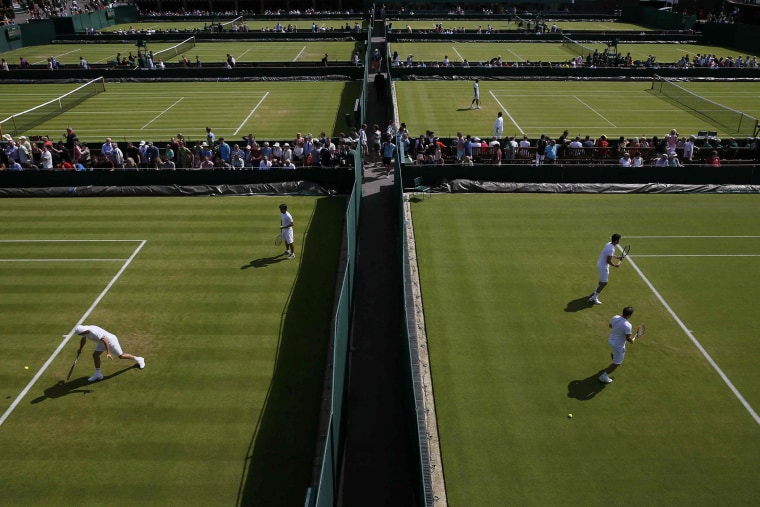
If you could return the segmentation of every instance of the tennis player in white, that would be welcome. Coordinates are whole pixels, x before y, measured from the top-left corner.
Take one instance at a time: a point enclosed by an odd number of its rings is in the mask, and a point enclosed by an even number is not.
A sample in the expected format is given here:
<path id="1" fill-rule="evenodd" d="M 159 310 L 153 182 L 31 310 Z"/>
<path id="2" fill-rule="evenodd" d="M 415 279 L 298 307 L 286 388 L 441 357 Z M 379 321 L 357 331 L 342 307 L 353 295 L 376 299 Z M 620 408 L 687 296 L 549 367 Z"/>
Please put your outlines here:
<path id="1" fill-rule="evenodd" d="M 112 359 L 112 353 L 117 355 L 121 359 L 130 359 L 135 361 L 142 370 L 145 366 L 145 362 L 144 358 L 123 352 L 117 337 L 111 333 L 97 326 L 91 325 L 77 325 L 74 330 L 75 334 L 81 336 L 79 352 L 81 352 L 88 338 L 98 344 L 93 353 L 93 357 L 96 370 L 94 375 L 88 378 L 89 383 L 104 379 L 101 369 L 101 363 L 100 356 L 105 350 L 107 359 Z"/>
<path id="2" fill-rule="evenodd" d="M 504 119 L 503 118 L 502 112 L 498 112 L 497 117 L 497 118 L 494 123 L 494 127 L 493 128 L 496 139 L 500 139 L 503 132 Z"/>
<path id="3" fill-rule="evenodd" d="M 286 248 L 282 255 L 286 255 L 289 260 L 295 259 L 294 244 L 294 234 L 293 230 L 294 222 L 292 217 L 288 210 L 287 205 L 281 204 L 279 208 L 281 215 L 281 232 L 283 241 L 286 245 Z"/>
<path id="4" fill-rule="evenodd" d="M 621 238 L 620 234 L 612 234 L 611 241 L 606 244 L 600 254 L 597 263 L 597 267 L 599 274 L 599 281 L 597 287 L 594 292 L 590 297 L 588 301 L 595 304 L 602 304 L 598 296 L 608 283 L 610 266 L 617 268 L 620 266 L 620 262 L 614 264 L 613 259 L 622 260 L 622 256 L 614 256 L 615 250 Z"/>
<path id="5" fill-rule="evenodd" d="M 608 341 L 612 349 L 612 362 L 603 372 L 599 377 L 599 381 L 605 383 L 610 383 L 614 380 L 608 376 L 622 364 L 626 350 L 626 342 L 632 343 L 636 340 L 631 337 L 632 331 L 632 326 L 629 320 L 634 312 L 634 308 L 629 306 L 623 309 L 622 315 L 615 315 L 611 320 L 609 324 L 611 330 Z"/>
<path id="6" fill-rule="evenodd" d="M 479 80 L 475 78 L 473 86 L 473 92 L 474 96 L 472 101 L 471 104 L 470 109 L 477 107 L 477 110 L 481 108 L 480 104 L 479 93 Z"/>

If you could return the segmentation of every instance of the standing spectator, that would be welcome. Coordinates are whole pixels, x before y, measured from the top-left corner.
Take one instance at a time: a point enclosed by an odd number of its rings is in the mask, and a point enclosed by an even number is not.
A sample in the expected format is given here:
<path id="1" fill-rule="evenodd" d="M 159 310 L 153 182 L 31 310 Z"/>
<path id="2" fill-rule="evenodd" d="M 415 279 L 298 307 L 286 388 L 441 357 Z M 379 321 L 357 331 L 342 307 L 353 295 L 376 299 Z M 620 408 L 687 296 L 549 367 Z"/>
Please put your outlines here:
<path id="1" fill-rule="evenodd" d="M 691 135 L 685 142 L 683 148 L 683 157 L 684 161 L 692 161 L 694 155 L 698 150 L 695 145 L 695 141 L 696 139 L 694 135 Z"/>
<path id="2" fill-rule="evenodd" d="M 323 66 L 326 67 L 328 66 L 328 53 L 325 53 L 324 56 L 321 61 Z"/>
<path id="3" fill-rule="evenodd" d="M 50 151 L 49 146 L 43 144 L 42 152 L 40 158 L 41 168 L 44 170 L 53 170 L 53 159 L 52 154 Z"/>
<path id="4" fill-rule="evenodd" d="M 280 228 L 283 241 L 286 245 L 286 248 L 282 255 L 286 255 L 289 260 L 295 259 L 294 244 L 294 221 L 292 216 L 289 212 L 286 204 L 280 204 L 279 208 L 281 216 L 281 226 Z"/>
<path id="5" fill-rule="evenodd" d="M 79 65 L 80 69 L 87 70 L 89 69 L 88 63 L 86 59 L 82 56 L 80 56 L 79 63 Z"/>
<path id="6" fill-rule="evenodd" d="M 140 153 L 138 149 L 132 142 L 128 142 L 126 147 L 124 151 L 125 161 L 126 165 L 126 161 L 131 159 L 132 163 L 134 163 L 136 167 L 139 167 L 140 161 Z"/>
<path id="7" fill-rule="evenodd" d="M 667 152 L 666 152 L 669 156 L 671 153 L 675 153 L 679 136 L 679 135 L 676 129 L 672 129 L 665 139 Z"/>
<path id="8" fill-rule="evenodd" d="M 632 326 L 629 321 L 634 311 L 633 307 L 628 306 L 623 309 L 622 315 L 616 315 L 610 320 L 609 327 L 611 330 L 608 341 L 612 349 L 612 362 L 603 372 L 599 377 L 599 381 L 608 384 L 614 381 L 608 376 L 622 364 L 626 350 L 626 342 L 634 343 L 634 339 L 631 337 L 632 331 Z"/>
<path id="9" fill-rule="evenodd" d="M 620 263 L 613 263 L 615 259 L 622 261 L 622 257 L 614 255 L 616 247 L 619 243 L 621 238 L 620 234 L 612 234 L 610 242 L 606 243 L 597 260 L 597 268 L 599 276 L 599 281 L 597 286 L 593 293 L 590 297 L 588 301 L 594 304 L 602 304 L 598 296 L 604 289 L 608 283 L 610 266 L 617 268 L 620 266 Z"/>
<path id="10" fill-rule="evenodd" d="M 382 140 L 382 134 L 380 128 L 378 124 L 374 124 L 373 126 L 372 145 L 372 149 L 375 156 L 375 163 L 379 162 Z"/>
<path id="11" fill-rule="evenodd" d="M 386 177 L 390 175 L 391 169 L 391 163 L 395 152 L 396 146 L 395 144 L 391 142 L 391 137 L 386 135 L 386 138 L 382 145 L 382 156 L 383 164 L 385 168 L 386 172 Z"/>
<path id="12" fill-rule="evenodd" d="M 545 158 L 545 153 L 547 145 L 547 136 L 544 134 L 542 134 L 537 142 L 536 148 L 535 163 L 536 167 L 540 166 L 544 162 Z"/>
<path id="13" fill-rule="evenodd" d="M 475 78 L 473 85 L 473 98 L 471 104 L 470 109 L 474 109 L 476 105 L 478 110 L 482 107 L 480 105 L 479 92 L 479 80 Z"/>
<path id="14" fill-rule="evenodd" d="M 113 164 L 114 168 L 118 169 L 122 169 L 124 166 L 124 157 L 123 153 L 119 147 L 117 142 L 112 143 L 113 148 L 112 150 L 110 159 Z"/>
<path id="15" fill-rule="evenodd" d="M 173 148 L 172 143 L 167 143 L 164 152 L 163 161 L 169 160 L 174 161 L 175 157 L 175 153 Z"/>
<path id="16" fill-rule="evenodd" d="M 547 144 L 544 153 L 544 164 L 553 164 L 557 157 L 557 146 L 555 141 L 547 138 Z"/>
<path id="17" fill-rule="evenodd" d="M 216 138 L 211 128 L 210 127 L 206 127 L 206 133 L 208 146 L 213 148 L 215 145 Z"/>
<path id="18" fill-rule="evenodd" d="M 193 151 L 186 146 L 184 142 L 180 142 L 179 148 L 177 152 L 177 156 L 176 158 L 178 167 L 184 169 L 192 168 L 194 164 L 194 155 Z"/>
<path id="19" fill-rule="evenodd" d="M 7 61 L 3 58 L 0 62 L 0 71 L 9 71 L 9 67 Z"/>
<path id="20" fill-rule="evenodd" d="M 33 156 L 32 147 L 28 140 L 26 136 L 23 135 L 18 137 L 18 160 L 23 168 L 30 168 L 33 164 Z"/>
<path id="21" fill-rule="evenodd" d="M 375 76 L 374 81 L 374 85 L 376 96 L 377 101 L 382 101 L 385 97 L 386 88 L 385 77 L 378 69 L 378 71 Z"/>
<path id="22" fill-rule="evenodd" d="M 706 158 L 706 162 L 707 164 L 717 168 L 717 167 L 721 167 L 721 163 L 720 158 L 717 151 L 713 150 L 710 155 Z"/>
<path id="23" fill-rule="evenodd" d="M 153 169 L 157 168 L 159 163 L 160 155 L 159 149 L 155 146 L 153 142 L 148 142 L 145 153 L 148 167 Z"/>
<path id="24" fill-rule="evenodd" d="M 106 139 L 101 148 L 101 153 L 107 161 L 111 161 L 112 157 L 113 145 L 111 137 Z"/>
<path id="25" fill-rule="evenodd" d="M 493 129 L 494 135 L 497 140 L 500 139 L 504 129 L 504 122 L 503 115 L 501 111 L 497 112 L 497 117 L 494 123 Z"/>
<path id="26" fill-rule="evenodd" d="M 632 167 L 643 167 L 644 163 L 644 161 L 642 157 L 640 152 L 635 152 L 633 157 L 632 160 Z"/>
<path id="27" fill-rule="evenodd" d="M 19 65 L 19 69 L 24 70 L 31 68 L 29 63 L 24 57 L 20 57 Z"/>

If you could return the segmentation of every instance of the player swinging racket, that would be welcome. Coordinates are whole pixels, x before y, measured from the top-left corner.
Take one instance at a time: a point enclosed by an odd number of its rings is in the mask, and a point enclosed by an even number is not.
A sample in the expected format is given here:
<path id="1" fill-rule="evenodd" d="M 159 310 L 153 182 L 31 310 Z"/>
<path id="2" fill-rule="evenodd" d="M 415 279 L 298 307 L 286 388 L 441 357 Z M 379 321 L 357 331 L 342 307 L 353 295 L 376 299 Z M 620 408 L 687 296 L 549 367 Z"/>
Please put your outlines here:
<path id="1" fill-rule="evenodd" d="M 597 261 L 597 267 L 599 274 L 599 281 L 596 289 L 590 297 L 588 301 L 595 304 L 602 304 L 598 296 L 608 283 L 609 273 L 609 267 L 611 266 L 616 268 L 620 266 L 620 263 L 614 263 L 613 260 L 617 260 L 622 261 L 622 256 L 614 256 L 615 250 L 621 238 L 621 234 L 613 234 L 610 241 L 606 244 L 601 252 Z"/>
<path id="2" fill-rule="evenodd" d="M 286 255 L 289 260 L 295 259 L 294 244 L 294 234 L 293 229 L 294 223 L 293 218 L 288 211 L 287 205 L 281 204 L 279 208 L 281 215 L 281 232 L 282 238 L 286 245 L 286 248 L 282 255 Z"/>
<path id="3" fill-rule="evenodd" d="M 611 320 L 609 324 L 611 330 L 608 341 L 612 349 L 612 362 L 603 372 L 599 377 L 599 381 L 607 384 L 614 381 L 608 376 L 622 364 L 626 350 L 626 343 L 634 343 L 638 335 L 632 337 L 632 326 L 629 321 L 634 312 L 634 308 L 629 306 L 623 309 L 622 315 L 615 315 Z"/>
<path id="4" fill-rule="evenodd" d="M 112 352 L 117 355 L 120 359 L 130 359 L 135 361 L 142 370 L 145 366 L 145 362 L 144 358 L 123 352 L 117 337 L 111 333 L 97 326 L 91 325 L 77 325 L 74 330 L 75 334 L 81 336 L 80 346 L 79 351 L 80 353 L 86 342 L 86 338 L 98 343 L 93 353 L 93 357 L 96 370 L 93 376 L 88 378 L 88 382 L 95 382 L 104 378 L 100 368 L 101 364 L 100 356 L 105 350 L 107 359 L 112 359 Z"/>

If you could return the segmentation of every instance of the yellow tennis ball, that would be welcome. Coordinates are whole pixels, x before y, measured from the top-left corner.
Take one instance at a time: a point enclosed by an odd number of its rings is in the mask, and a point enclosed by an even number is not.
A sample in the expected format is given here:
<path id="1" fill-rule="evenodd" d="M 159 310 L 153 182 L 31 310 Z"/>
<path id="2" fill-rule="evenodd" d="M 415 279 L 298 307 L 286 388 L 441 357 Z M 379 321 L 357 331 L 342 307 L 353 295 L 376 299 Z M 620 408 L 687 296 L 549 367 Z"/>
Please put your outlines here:
<path id="1" fill-rule="evenodd" d="M 571 414 L 570 412 L 567 417 L 570 418 L 574 417 L 573 416 L 572 412 Z"/>
<path id="2" fill-rule="evenodd" d="M 29 370 L 29 366 L 24 366 L 25 371 L 26 370 Z"/>

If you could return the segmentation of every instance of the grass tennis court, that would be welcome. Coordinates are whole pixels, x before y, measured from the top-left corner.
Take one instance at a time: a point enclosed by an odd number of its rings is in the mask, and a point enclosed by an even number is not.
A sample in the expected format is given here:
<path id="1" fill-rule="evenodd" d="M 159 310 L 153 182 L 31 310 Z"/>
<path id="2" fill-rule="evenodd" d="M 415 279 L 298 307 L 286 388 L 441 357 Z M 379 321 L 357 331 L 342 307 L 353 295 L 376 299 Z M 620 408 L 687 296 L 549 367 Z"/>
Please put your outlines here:
<path id="1" fill-rule="evenodd" d="M 143 21 L 132 23 L 118 24 L 102 30 L 104 33 L 130 30 L 145 31 L 149 30 L 162 31 L 172 30 L 185 31 L 202 30 L 210 25 L 209 21 L 188 22 L 182 21 Z M 303 19 L 259 20 L 246 19 L 244 22 L 248 25 L 250 32 L 255 35 L 264 30 L 273 30 L 277 22 L 286 27 L 290 24 L 296 26 L 298 30 L 311 30 L 312 22 Z M 328 20 L 320 19 L 316 25 L 321 29 L 343 30 L 348 22 L 353 30 L 356 22 L 366 31 L 368 24 L 366 20 L 362 20 L 358 18 L 353 20 Z M 220 20 L 224 25 L 225 33 L 232 29 L 231 19 Z M 242 26 L 242 22 L 238 22 L 238 27 Z"/>
<path id="2" fill-rule="evenodd" d="M 718 130 L 720 135 L 726 135 L 726 129 L 711 125 L 704 119 L 683 110 L 673 103 L 651 93 L 651 82 L 608 82 L 494 81 L 480 80 L 481 110 L 469 110 L 473 93 L 471 80 L 455 81 L 395 81 L 400 121 L 405 121 L 410 131 L 418 136 L 431 128 L 439 137 L 454 137 L 458 131 L 475 136 L 490 137 L 497 111 L 505 111 L 504 134 L 522 137 L 523 133 L 534 139 L 545 133 L 556 138 L 565 128 L 573 135 L 597 137 L 605 133 L 608 138 L 623 136 L 663 136 L 675 127 L 683 136 L 706 130 Z M 749 82 L 694 82 L 679 84 L 692 92 L 760 119 L 760 84 Z"/>
<path id="3" fill-rule="evenodd" d="M 220 82 L 106 83 L 106 92 L 95 95 L 76 107 L 33 128 L 27 134 L 50 136 L 54 140 L 58 140 L 68 126 L 72 126 L 83 141 L 101 141 L 107 135 L 116 141 L 167 140 L 181 131 L 189 141 L 205 140 L 205 127 L 210 125 L 217 137 L 236 141 L 252 132 L 259 139 L 292 139 L 297 132 L 318 134 L 323 131 L 333 135 L 346 130 L 345 113 L 353 113 L 354 102 L 360 93 L 360 82 Z M 14 101 L 4 103 L 0 119 L 46 102 L 76 88 L 78 84 L 40 84 L 36 85 L 0 85 L 0 91 L 14 96 Z"/>
<path id="4" fill-rule="evenodd" d="M 441 195 L 411 203 L 447 492 L 450 505 L 750 505 L 756 497 L 755 470 L 760 464 L 760 373 L 756 366 L 760 356 L 753 317 L 760 293 L 755 282 L 760 274 L 760 227 L 753 219 L 760 211 L 760 201 L 755 195 Z M 623 364 L 613 375 L 615 382 L 604 387 L 595 378 L 609 364 L 608 321 L 627 304 L 637 308 L 631 324 L 647 323 L 647 336 L 629 347 Z M 597 281 L 596 258 L 613 231 L 633 248 L 623 267 L 612 272 L 600 306 L 585 304 Z M 690 338 L 703 347 L 752 410 L 746 408 Z"/>
<path id="5" fill-rule="evenodd" d="M 227 54 L 233 55 L 239 64 L 267 62 L 309 62 L 320 63 L 324 54 L 328 53 L 330 61 L 350 62 L 354 52 L 359 51 L 363 55 L 362 47 L 353 42 L 332 42 L 298 41 L 300 42 L 199 42 L 185 54 L 192 63 L 197 55 L 203 64 L 224 64 Z M 19 58 L 24 57 L 31 65 L 45 65 L 49 57 L 54 57 L 64 65 L 78 65 L 81 56 L 91 64 L 105 64 L 113 61 L 119 52 L 125 59 L 131 51 L 137 57 L 137 47 L 133 44 L 99 43 L 97 44 L 57 44 L 32 46 L 11 51 L 1 54 L 11 66 L 18 65 Z M 178 44 L 181 40 L 174 42 L 150 43 L 148 49 L 156 53 Z M 178 63 L 182 60 L 180 55 L 164 59 L 165 63 Z"/>
<path id="6" fill-rule="evenodd" d="M 302 197 L 146 198 L 2 199 L 0 208 L 7 220 L 0 246 L 0 285 L 4 294 L 0 312 L 0 414 L 4 414 L 39 371 L 41 375 L 0 426 L 0 496 L 7 505 L 254 505 L 296 505 L 302 503 L 311 474 L 344 206 L 343 199 Z M 87 344 L 69 384 L 59 385 L 71 366 L 79 341 L 75 335 L 56 356 L 55 351 L 80 318 L 116 333 L 125 351 L 146 356 L 146 369 L 138 370 L 131 361 L 103 360 L 104 381 L 89 385 L 86 379 L 93 371 L 91 342 Z M 296 222 L 296 261 L 285 261 L 272 242 L 279 231 L 279 202 L 287 202 Z"/>
<path id="7" fill-rule="evenodd" d="M 441 24 L 445 30 L 463 28 L 467 30 L 477 30 L 479 26 L 484 32 L 489 25 L 500 32 L 518 31 L 519 27 L 516 21 L 497 20 L 493 19 L 471 20 L 449 18 L 445 19 L 417 21 L 411 20 L 392 20 L 394 32 L 404 32 L 408 24 L 416 32 L 421 30 L 426 31 L 435 31 L 435 24 Z M 566 32 L 593 31 L 612 31 L 616 32 L 625 31 L 647 32 L 653 29 L 638 25 L 610 20 L 589 21 L 543 20 L 550 28 L 554 22 L 558 28 Z M 524 22 L 530 21 L 532 27 L 536 18 L 524 17 Z M 527 26 L 523 26 L 523 31 Z"/>
<path id="8" fill-rule="evenodd" d="M 409 54 L 414 55 L 414 62 L 442 62 L 446 55 L 451 62 L 459 63 L 466 59 L 471 65 L 501 56 L 504 61 L 522 63 L 535 62 L 566 62 L 577 55 L 557 42 L 529 43 L 472 43 L 452 42 L 418 43 L 390 43 L 390 55 L 397 51 L 404 62 Z M 693 44 L 632 44 L 620 43 L 618 47 L 618 53 L 624 56 L 629 52 L 633 60 L 646 61 L 649 56 L 654 55 L 661 64 L 672 64 L 687 55 L 691 61 L 696 54 L 714 54 L 719 57 L 738 56 L 745 53 L 723 47 Z M 598 49 L 600 53 L 604 53 L 607 47 L 605 43 L 583 42 L 582 45 L 591 49 Z"/>

